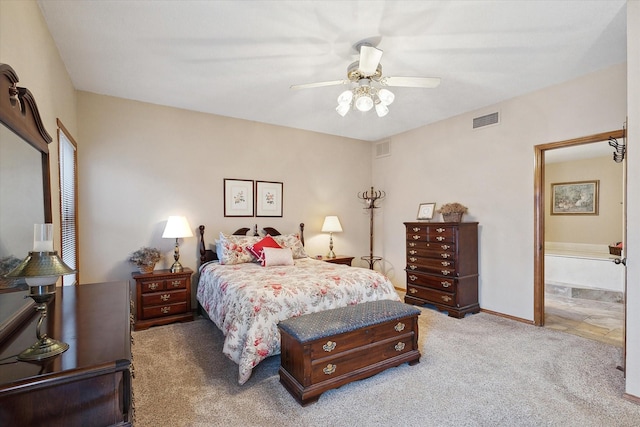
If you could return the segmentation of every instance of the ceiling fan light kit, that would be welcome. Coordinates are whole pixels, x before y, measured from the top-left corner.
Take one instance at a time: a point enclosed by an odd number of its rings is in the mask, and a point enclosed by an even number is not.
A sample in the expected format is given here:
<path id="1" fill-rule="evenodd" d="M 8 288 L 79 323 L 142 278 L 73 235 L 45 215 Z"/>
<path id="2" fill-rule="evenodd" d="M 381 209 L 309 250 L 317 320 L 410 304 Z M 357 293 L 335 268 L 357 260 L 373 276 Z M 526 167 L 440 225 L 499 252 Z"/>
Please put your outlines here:
<path id="1" fill-rule="evenodd" d="M 343 92 L 337 97 L 338 105 L 335 111 L 344 118 L 351 108 L 364 112 L 371 110 L 374 106 L 378 117 L 386 116 L 389 112 L 388 106 L 394 101 L 395 96 L 390 90 L 372 85 L 404 87 L 431 88 L 437 87 L 440 83 L 440 78 L 418 77 L 383 77 L 380 61 L 383 51 L 365 43 L 357 45 L 360 53 L 360 59 L 349 66 L 347 70 L 347 80 L 330 81 L 298 85 L 291 85 L 292 89 L 310 88 L 354 83 L 358 85 Z"/>

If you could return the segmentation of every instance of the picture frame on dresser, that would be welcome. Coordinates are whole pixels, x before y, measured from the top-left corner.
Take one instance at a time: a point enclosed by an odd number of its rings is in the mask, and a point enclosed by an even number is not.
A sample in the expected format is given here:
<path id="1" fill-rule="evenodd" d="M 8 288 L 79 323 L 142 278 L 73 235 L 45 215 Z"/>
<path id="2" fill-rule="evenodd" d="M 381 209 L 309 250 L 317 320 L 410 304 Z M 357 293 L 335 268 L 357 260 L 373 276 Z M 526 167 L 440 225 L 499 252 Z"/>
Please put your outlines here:
<path id="1" fill-rule="evenodd" d="M 255 195 L 256 205 L 255 217 L 283 217 L 283 182 L 261 181 L 256 181 L 256 191 Z"/>
<path id="2" fill-rule="evenodd" d="M 223 179 L 224 191 L 224 217 L 254 217 L 254 180 L 234 179 L 227 179 Z"/>
<path id="3" fill-rule="evenodd" d="M 420 203 L 419 206 L 416 220 L 429 220 L 433 219 L 435 208 L 436 203 Z"/>

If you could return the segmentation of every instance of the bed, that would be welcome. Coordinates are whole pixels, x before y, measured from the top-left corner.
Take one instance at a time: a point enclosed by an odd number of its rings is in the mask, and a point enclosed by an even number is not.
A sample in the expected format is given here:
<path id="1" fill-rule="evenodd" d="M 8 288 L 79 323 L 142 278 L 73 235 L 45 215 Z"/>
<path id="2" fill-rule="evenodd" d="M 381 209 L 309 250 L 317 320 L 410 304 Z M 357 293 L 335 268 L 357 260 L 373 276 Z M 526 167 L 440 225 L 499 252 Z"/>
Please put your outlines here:
<path id="1" fill-rule="evenodd" d="M 200 242 L 201 262 L 196 297 L 200 308 L 225 335 L 223 353 L 238 365 L 239 372 L 238 381 L 242 385 L 250 378 L 253 368 L 269 356 L 280 354 L 280 334 L 277 326 L 280 321 L 305 314 L 377 300 L 400 300 L 391 282 L 382 274 L 373 270 L 330 263 L 308 257 L 304 252 L 303 223 L 299 233 L 284 235 L 272 228 L 265 228 L 262 234 L 257 233 L 257 226 L 251 234 L 248 228 L 240 229 L 230 236 L 221 233 L 216 243 L 216 250 L 207 249 L 204 240 L 204 226 L 200 226 Z M 259 259 L 249 251 L 269 238 L 273 239 L 283 249 L 264 247 L 264 259 Z M 276 257 L 267 258 L 266 254 L 279 253 L 289 254 L 289 249 L 292 257 L 281 262 L 272 262 Z"/>

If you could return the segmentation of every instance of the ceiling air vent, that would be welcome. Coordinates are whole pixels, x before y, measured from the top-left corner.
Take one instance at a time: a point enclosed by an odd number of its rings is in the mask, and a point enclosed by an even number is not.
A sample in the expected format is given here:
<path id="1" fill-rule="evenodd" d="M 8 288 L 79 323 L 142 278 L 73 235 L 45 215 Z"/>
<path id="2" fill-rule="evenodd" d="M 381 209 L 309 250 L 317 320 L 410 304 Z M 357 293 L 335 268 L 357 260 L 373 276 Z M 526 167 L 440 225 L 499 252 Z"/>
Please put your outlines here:
<path id="1" fill-rule="evenodd" d="M 483 116 L 477 117 L 473 119 L 473 129 L 476 129 L 488 126 L 493 125 L 499 124 L 499 115 L 498 111 L 493 113 L 489 114 Z"/>
<path id="2" fill-rule="evenodd" d="M 390 141 L 382 141 L 384 142 L 377 143 L 375 149 L 376 147 L 376 158 L 384 157 L 386 156 L 390 156 Z"/>

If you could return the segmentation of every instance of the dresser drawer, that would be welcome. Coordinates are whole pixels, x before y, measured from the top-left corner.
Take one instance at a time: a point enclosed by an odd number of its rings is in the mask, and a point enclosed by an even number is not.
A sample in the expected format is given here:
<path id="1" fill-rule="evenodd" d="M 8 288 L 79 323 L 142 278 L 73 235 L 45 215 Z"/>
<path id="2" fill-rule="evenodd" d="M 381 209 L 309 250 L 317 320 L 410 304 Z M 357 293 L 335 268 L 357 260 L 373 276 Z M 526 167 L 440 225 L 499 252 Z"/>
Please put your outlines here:
<path id="1" fill-rule="evenodd" d="M 447 277 L 452 277 L 457 276 L 457 272 L 454 264 L 452 261 L 442 260 L 432 260 L 432 262 L 428 262 L 429 259 L 421 258 L 419 263 L 407 263 L 406 271 L 409 272 L 411 271 L 431 273 L 441 275 Z"/>
<path id="2" fill-rule="evenodd" d="M 442 259 L 446 260 L 449 259 L 455 259 L 455 246 L 448 244 L 443 244 L 437 243 L 437 244 L 426 242 L 428 243 L 417 244 L 414 246 L 407 247 L 407 257 L 408 261 L 415 262 L 412 258 L 418 257 Z"/>
<path id="3" fill-rule="evenodd" d="M 379 342 L 392 337 L 398 337 L 405 334 L 413 332 L 413 318 L 408 317 L 372 326 L 320 340 L 311 343 L 311 360 L 327 357 L 375 342 Z"/>
<path id="4" fill-rule="evenodd" d="M 450 242 L 429 242 L 425 240 L 419 240 L 415 241 L 407 241 L 407 254 L 409 250 L 425 250 L 431 253 L 438 254 L 442 252 L 446 252 L 451 254 L 452 257 L 455 253 L 455 244 Z"/>
<path id="5" fill-rule="evenodd" d="M 143 307 L 148 307 L 154 305 L 163 305 L 176 303 L 181 302 L 186 302 L 187 295 L 186 290 L 178 290 L 176 291 L 169 291 L 153 293 L 143 294 L 142 297 L 142 303 Z"/>
<path id="6" fill-rule="evenodd" d="M 364 347 L 355 351 L 339 354 L 334 357 L 320 359 L 312 362 L 310 385 L 314 385 L 348 374 L 413 350 L 413 333 L 407 334 L 406 333 L 394 339 L 388 339 L 371 346 Z"/>
<path id="7" fill-rule="evenodd" d="M 185 313 L 187 310 L 187 302 L 179 302 L 181 303 L 163 305 L 147 307 L 142 307 L 143 317 L 145 319 L 147 319 L 168 316 L 176 314 Z"/>
<path id="8" fill-rule="evenodd" d="M 424 286 L 448 292 L 456 292 L 456 280 L 457 279 L 426 275 L 412 272 L 407 272 L 407 286 L 413 285 Z M 416 293 L 415 288 L 413 292 L 407 291 L 407 293 L 411 295 Z"/>
<path id="9" fill-rule="evenodd" d="M 144 280 L 140 281 L 140 288 L 142 293 L 155 292 L 160 291 L 165 289 L 165 280 L 157 280 L 153 279 L 155 280 Z"/>
<path id="10" fill-rule="evenodd" d="M 453 307 L 457 306 L 456 298 L 456 294 L 454 292 L 450 292 L 442 291 L 431 288 L 423 287 L 412 285 L 407 285 L 407 296 L 409 296 L 425 300 L 429 302 L 437 303 L 448 306 Z"/>

